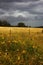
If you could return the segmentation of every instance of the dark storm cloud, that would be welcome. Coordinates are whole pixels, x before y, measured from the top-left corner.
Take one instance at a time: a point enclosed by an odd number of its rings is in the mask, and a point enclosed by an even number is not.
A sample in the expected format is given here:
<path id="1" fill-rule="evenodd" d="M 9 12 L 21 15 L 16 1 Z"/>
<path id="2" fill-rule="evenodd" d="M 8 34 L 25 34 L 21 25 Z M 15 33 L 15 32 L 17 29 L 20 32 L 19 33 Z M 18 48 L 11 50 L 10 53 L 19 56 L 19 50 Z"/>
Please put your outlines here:
<path id="1" fill-rule="evenodd" d="M 39 1 L 37 0 L 0 0 L 0 2 L 22 2 L 33 1 Z"/>
<path id="2" fill-rule="evenodd" d="M 0 0 L 0 2 L 22 2 L 22 0 Z"/>
<path id="3" fill-rule="evenodd" d="M 9 11 L 13 10 L 17 10 L 26 11 L 31 11 L 29 10 L 33 11 L 31 10 L 36 6 L 38 6 L 38 3 L 33 2 L 35 3 L 31 2 L 33 3 L 26 2 L 28 3 L 23 2 L 21 3 L 17 3 L 11 2 L 13 3 L 0 3 L 0 8 L 4 10 L 11 10 Z"/>
<path id="4" fill-rule="evenodd" d="M 5 12 L 0 12 L 0 15 L 3 15 L 4 13 Z"/>
<path id="5" fill-rule="evenodd" d="M 23 22 L 29 25 L 35 26 L 38 25 L 36 26 L 43 24 L 43 0 L 0 0 L 0 19 L 5 19 L 9 21 L 10 23 L 15 25 L 16 24 L 19 22 Z"/>

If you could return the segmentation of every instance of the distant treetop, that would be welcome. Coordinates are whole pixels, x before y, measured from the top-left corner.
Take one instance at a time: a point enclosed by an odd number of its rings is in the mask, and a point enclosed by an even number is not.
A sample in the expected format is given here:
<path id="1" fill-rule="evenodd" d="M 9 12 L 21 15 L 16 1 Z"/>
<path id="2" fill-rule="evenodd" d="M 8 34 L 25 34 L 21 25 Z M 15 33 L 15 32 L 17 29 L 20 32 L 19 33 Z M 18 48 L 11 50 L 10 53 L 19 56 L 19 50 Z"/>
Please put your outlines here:
<path id="1" fill-rule="evenodd" d="M 11 24 L 5 20 L 1 21 L 3 20 L 0 20 L 0 26 L 11 26 Z"/>
<path id="2" fill-rule="evenodd" d="M 22 22 L 21 22 L 16 25 L 19 27 L 26 27 L 26 25 Z"/>

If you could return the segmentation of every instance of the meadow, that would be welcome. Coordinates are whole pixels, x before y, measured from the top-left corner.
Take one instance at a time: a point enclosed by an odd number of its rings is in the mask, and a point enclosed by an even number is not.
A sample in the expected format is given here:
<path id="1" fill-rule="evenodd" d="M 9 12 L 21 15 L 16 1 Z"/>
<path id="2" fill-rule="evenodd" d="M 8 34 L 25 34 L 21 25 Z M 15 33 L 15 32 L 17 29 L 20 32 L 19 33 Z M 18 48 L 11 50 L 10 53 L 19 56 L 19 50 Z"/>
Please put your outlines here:
<path id="1" fill-rule="evenodd" d="M 19 27 L 21 28 L 15 27 L 11 28 L 13 27 L 0 27 L 0 65 L 43 65 L 43 28 L 25 28 Z"/>

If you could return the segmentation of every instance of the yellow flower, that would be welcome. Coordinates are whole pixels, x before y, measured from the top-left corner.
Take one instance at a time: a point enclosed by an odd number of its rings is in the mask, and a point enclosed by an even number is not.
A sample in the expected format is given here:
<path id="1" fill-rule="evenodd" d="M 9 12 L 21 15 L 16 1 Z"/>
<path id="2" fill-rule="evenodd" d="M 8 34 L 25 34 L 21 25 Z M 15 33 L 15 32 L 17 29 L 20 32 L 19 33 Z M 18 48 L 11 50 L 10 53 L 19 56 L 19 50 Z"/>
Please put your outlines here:
<path id="1" fill-rule="evenodd" d="M 18 56 L 18 60 L 20 60 L 20 56 Z"/>
<path id="2" fill-rule="evenodd" d="M 26 50 L 23 50 L 22 53 L 26 53 Z"/>
<path id="3" fill-rule="evenodd" d="M 35 48 L 34 44 L 33 47 L 34 48 Z"/>
<path id="4" fill-rule="evenodd" d="M 16 50 L 19 51 L 19 49 Z"/>
<path id="5" fill-rule="evenodd" d="M 16 39 L 14 42 L 17 43 Z"/>
<path id="6" fill-rule="evenodd" d="M 9 39 L 8 43 L 12 42 L 10 41 Z"/>

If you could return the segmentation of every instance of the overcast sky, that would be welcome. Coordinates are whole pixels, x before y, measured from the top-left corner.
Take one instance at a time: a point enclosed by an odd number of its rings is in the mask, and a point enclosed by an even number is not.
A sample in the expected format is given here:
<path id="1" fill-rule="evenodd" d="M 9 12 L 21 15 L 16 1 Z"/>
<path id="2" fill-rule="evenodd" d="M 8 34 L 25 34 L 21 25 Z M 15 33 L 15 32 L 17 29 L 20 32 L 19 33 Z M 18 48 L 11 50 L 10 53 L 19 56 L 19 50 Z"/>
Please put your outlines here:
<path id="1" fill-rule="evenodd" d="M 31 26 L 39 26 L 43 25 L 43 0 L 0 0 L 0 19 L 2 19 L 3 21 L 3 19 L 8 21 L 13 25 L 15 25 L 19 22 L 24 22 L 26 25 Z"/>

